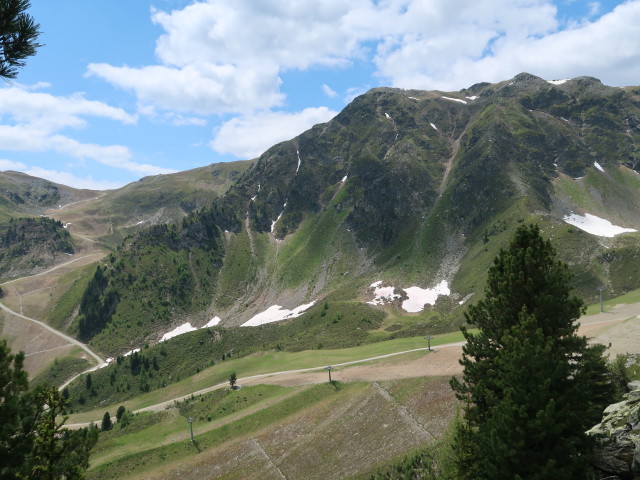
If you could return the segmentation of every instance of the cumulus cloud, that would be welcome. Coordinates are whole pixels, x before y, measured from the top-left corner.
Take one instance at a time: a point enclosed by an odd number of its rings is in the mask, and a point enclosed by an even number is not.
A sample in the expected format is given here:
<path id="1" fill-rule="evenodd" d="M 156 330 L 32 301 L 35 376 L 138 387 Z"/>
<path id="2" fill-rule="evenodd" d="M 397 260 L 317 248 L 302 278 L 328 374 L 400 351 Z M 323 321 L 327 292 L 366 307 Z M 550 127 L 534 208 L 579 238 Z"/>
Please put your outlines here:
<path id="1" fill-rule="evenodd" d="M 216 65 L 212 63 L 189 65 L 182 68 L 177 68 L 161 65 L 147 66 L 142 68 L 120 67 L 101 63 L 88 65 L 87 75 L 100 77 L 120 88 L 133 91 L 141 103 L 156 105 L 163 109 L 204 114 L 245 112 L 257 108 L 267 108 L 281 104 L 284 97 L 279 91 L 280 80 L 277 74 L 277 70 L 269 73 L 264 70 L 232 65 Z"/>
<path id="2" fill-rule="evenodd" d="M 123 110 L 98 101 L 87 100 L 80 94 L 65 96 L 56 96 L 46 93 L 30 91 L 30 89 L 14 86 L 7 88 L 0 88 L 0 120 L 5 121 L 0 126 L 0 144 L 3 150 L 10 151 L 44 152 L 53 151 L 81 160 L 92 160 L 116 168 L 122 169 L 138 175 L 149 175 L 174 172 L 176 170 L 163 168 L 148 164 L 142 164 L 132 161 L 132 155 L 128 147 L 117 145 L 101 145 L 90 143 L 83 143 L 61 133 L 64 129 L 75 128 L 84 128 L 87 124 L 86 117 L 94 117 L 105 118 L 129 125 L 136 123 L 137 117 Z M 23 165 L 19 170 L 26 171 Z"/>
<path id="3" fill-rule="evenodd" d="M 6 159 L 0 159 L 0 171 L 8 170 L 19 171 L 35 177 L 46 179 L 53 182 L 82 189 L 103 190 L 115 189 L 123 186 L 123 182 L 113 182 L 99 181 L 95 180 L 90 176 L 82 178 L 68 172 L 46 169 L 39 167 L 30 167 L 22 162 L 18 162 Z"/>
<path id="4" fill-rule="evenodd" d="M 90 64 L 86 74 L 102 78 L 118 87 L 132 91 L 141 102 L 170 110 L 203 114 L 235 113 L 245 115 L 252 111 L 283 107 L 282 78 L 288 71 L 323 67 L 348 68 L 358 61 L 372 61 L 381 83 L 399 87 L 454 90 L 482 81 L 502 80 L 523 71 L 550 77 L 569 77 L 588 74 L 600 76 L 610 84 L 633 83 L 638 78 L 640 43 L 635 41 L 638 37 L 640 0 L 627 1 L 608 14 L 597 18 L 602 4 L 594 0 L 588 4 L 590 17 L 575 23 L 561 23 L 557 8 L 551 0 L 456 0 L 392 0 L 378 1 L 370 0 L 303 2 L 295 0 L 247 0 L 240 2 L 221 0 L 201 0 L 183 8 L 170 11 L 153 10 L 150 19 L 164 30 L 156 44 L 157 64 L 137 68 L 104 64 Z M 330 97 L 332 91 L 326 84 L 323 89 Z"/>
<path id="5" fill-rule="evenodd" d="M 293 113 L 279 112 L 264 112 L 247 117 L 236 117 L 226 122 L 215 131 L 215 137 L 210 146 L 219 153 L 230 153 L 239 158 L 249 159 L 257 157 L 267 149 L 277 143 L 294 137 L 316 124 L 327 122 L 338 113 L 325 107 L 308 108 L 300 112 Z"/>
<path id="6" fill-rule="evenodd" d="M 11 170 L 20 171 L 25 169 L 28 168 L 26 165 L 20 162 L 17 162 L 6 159 L 1 159 L 0 157 L 0 170 L 2 171 L 7 170 Z"/>
<path id="7" fill-rule="evenodd" d="M 66 127 L 81 128 L 86 125 L 85 117 L 89 116 L 106 118 L 126 124 L 135 124 L 138 118 L 123 110 L 98 101 L 93 101 L 85 99 L 82 94 L 76 94 L 69 96 L 56 96 L 46 93 L 29 91 L 30 88 L 11 87 L 9 88 L 0 88 L 0 116 L 9 116 L 16 122 L 22 124 L 29 124 L 48 131 L 55 131 Z"/>
<path id="8" fill-rule="evenodd" d="M 487 8 L 484 16 L 471 15 L 472 7 L 461 10 L 455 23 L 460 25 L 453 33 L 393 36 L 386 39 L 378 48 L 375 60 L 379 74 L 395 86 L 449 90 L 459 89 L 479 81 L 499 81 L 524 71 L 548 78 L 568 78 L 583 75 L 595 76 L 612 85 L 636 84 L 640 69 L 640 44 L 634 40 L 640 36 L 640 1 L 633 1 L 620 5 L 611 12 L 591 22 L 586 21 L 561 30 L 557 24 L 555 7 L 545 2 L 523 2 L 519 1 L 503 5 L 504 9 Z M 464 23 L 464 17 L 476 18 L 476 23 Z M 520 22 L 514 19 L 520 15 Z"/>
<path id="9" fill-rule="evenodd" d="M 153 165 L 136 163 L 131 160 L 132 154 L 127 147 L 119 145 L 110 145 L 106 146 L 89 143 L 82 143 L 70 137 L 58 134 L 52 134 L 46 130 L 39 129 L 35 127 L 20 125 L 15 126 L 5 125 L 0 125 L 0 144 L 4 150 L 37 152 L 52 151 L 58 152 L 80 160 L 93 160 L 108 166 L 122 169 L 138 175 L 151 175 L 174 172 L 176 170 L 159 167 Z"/>
<path id="10" fill-rule="evenodd" d="M 114 182 L 94 180 L 92 176 L 83 177 L 79 177 L 68 172 L 46 169 L 39 167 L 31 167 L 33 168 L 20 169 L 25 173 L 32 176 L 46 179 L 50 181 L 80 189 L 101 190 L 107 190 L 119 188 L 123 186 L 123 182 Z"/>
<path id="11" fill-rule="evenodd" d="M 327 84 L 323 84 L 321 87 L 323 92 L 326 96 L 330 98 L 334 98 L 338 96 L 338 93 L 329 86 Z"/>

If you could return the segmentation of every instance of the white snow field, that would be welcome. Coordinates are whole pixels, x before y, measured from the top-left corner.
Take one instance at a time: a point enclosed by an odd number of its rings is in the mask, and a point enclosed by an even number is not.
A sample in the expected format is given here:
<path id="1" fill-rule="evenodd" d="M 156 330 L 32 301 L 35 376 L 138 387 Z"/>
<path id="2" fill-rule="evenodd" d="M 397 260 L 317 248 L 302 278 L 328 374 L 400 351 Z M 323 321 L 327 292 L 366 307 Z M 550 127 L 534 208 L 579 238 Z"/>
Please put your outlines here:
<path id="1" fill-rule="evenodd" d="M 442 98 L 451 101 L 460 103 L 465 104 L 467 104 L 467 101 L 460 99 L 444 96 L 440 97 Z"/>
<path id="2" fill-rule="evenodd" d="M 295 318 L 299 316 L 314 305 L 316 301 L 310 303 L 301 305 L 292 310 L 283 309 L 281 305 L 273 305 L 266 310 L 256 315 L 242 325 L 246 327 L 251 326 L 257 326 L 287 319 Z"/>
<path id="3" fill-rule="evenodd" d="M 415 313 L 422 311 L 427 304 L 431 305 L 435 305 L 438 297 L 442 295 L 447 296 L 451 294 L 447 281 L 444 280 L 431 289 L 425 289 L 415 286 L 404 289 L 409 298 L 403 302 L 402 307 L 406 312 Z"/>
<path id="4" fill-rule="evenodd" d="M 611 238 L 622 233 L 635 232 L 638 230 L 631 228 L 626 228 L 614 225 L 609 221 L 587 213 L 583 216 L 572 214 L 562 218 L 565 222 L 593 235 Z"/>
<path id="5" fill-rule="evenodd" d="M 198 329 L 194 327 L 188 322 L 187 322 L 164 334 L 160 341 L 165 341 L 185 333 L 192 332 Z"/>
<path id="6" fill-rule="evenodd" d="M 595 168 L 596 168 L 602 172 L 605 172 L 604 168 L 596 161 L 594 163 Z"/>
<path id="7" fill-rule="evenodd" d="M 404 291 L 408 298 L 402 302 L 402 309 L 409 313 L 416 313 L 422 311 L 427 304 L 434 305 L 440 295 L 447 296 L 451 294 L 447 281 L 443 280 L 432 289 L 425 289 L 416 286 L 398 289 Z M 384 305 L 402 297 L 402 295 L 395 293 L 395 287 L 391 286 L 381 286 L 383 281 L 377 281 L 369 286 L 374 289 L 374 299 L 366 303 L 373 305 Z"/>

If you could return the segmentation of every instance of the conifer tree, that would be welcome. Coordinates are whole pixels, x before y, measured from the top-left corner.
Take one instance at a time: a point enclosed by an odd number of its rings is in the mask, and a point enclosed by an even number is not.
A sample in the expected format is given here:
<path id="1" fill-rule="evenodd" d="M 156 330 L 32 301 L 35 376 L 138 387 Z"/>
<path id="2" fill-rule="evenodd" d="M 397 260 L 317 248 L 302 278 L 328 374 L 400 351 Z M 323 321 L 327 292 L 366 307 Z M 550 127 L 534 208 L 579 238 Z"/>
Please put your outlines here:
<path id="1" fill-rule="evenodd" d="M 29 391 L 27 375 L 23 368 L 24 353 L 12 354 L 5 340 L 1 340 L 0 346 L 0 479 L 57 479 L 78 480 L 83 478 L 88 465 L 89 453 L 97 440 L 97 431 L 96 427 L 77 430 L 69 430 L 62 427 L 68 418 L 65 414 L 65 399 L 55 387 L 43 385 Z"/>
<path id="2" fill-rule="evenodd" d="M 519 226 L 508 249 L 501 250 L 489 272 L 484 298 L 465 312 L 467 323 L 477 326 L 480 331 L 475 335 L 463 327 L 462 331 L 467 341 L 461 362 L 464 368 L 462 379 L 451 382 L 458 398 L 464 402 L 464 424 L 457 430 L 454 443 L 457 453 L 460 478 L 479 480 L 548 479 L 552 478 L 575 479 L 588 479 L 588 456 L 593 446 L 592 441 L 584 432 L 599 420 L 602 410 L 612 397 L 602 345 L 589 345 L 586 338 L 578 335 L 576 321 L 584 311 L 583 302 L 570 294 L 571 275 L 566 264 L 555 259 L 555 251 L 549 241 L 544 241 L 537 226 Z"/>
<path id="3" fill-rule="evenodd" d="M 39 35 L 39 26 L 32 17 L 24 12 L 31 6 L 29 0 L 0 0 L 0 78 L 9 79 L 16 78 L 18 69 L 24 67 L 26 58 L 35 54 L 37 49 L 41 45 L 36 42 Z"/>

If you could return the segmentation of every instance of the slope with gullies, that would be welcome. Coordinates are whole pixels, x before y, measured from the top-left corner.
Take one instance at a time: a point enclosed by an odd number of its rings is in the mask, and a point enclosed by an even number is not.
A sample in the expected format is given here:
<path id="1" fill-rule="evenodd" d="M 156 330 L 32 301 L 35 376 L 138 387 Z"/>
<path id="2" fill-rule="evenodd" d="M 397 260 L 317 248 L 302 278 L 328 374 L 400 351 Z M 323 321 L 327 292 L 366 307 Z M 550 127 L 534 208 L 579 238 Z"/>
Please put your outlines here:
<path id="1" fill-rule="evenodd" d="M 639 88 L 611 88 L 588 76 L 562 82 L 549 82 L 528 74 L 497 84 L 479 84 L 459 92 L 431 92 L 379 88 L 357 98 L 335 118 L 265 152 L 218 201 L 172 225 L 153 227 L 134 234 L 110 256 L 103 286 L 90 293 L 102 310 L 96 315 L 81 310 L 80 320 L 93 325 L 86 338 L 105 353 L 116 354 L 155 340 L 188 321 L 194 329 L 218 317 L 225 326 L 251 322 L 293 318 L 301 312 L 295 309 L 328 298 L 362 302 L 377 299 L 389 315 L 382 327 L 409 332 L 421 327 L 452 329 L 460 320 L 460 305 L 479 292 L 488 265 L 517 223 L 535 220 L 558 245 L 564 259 L 575 267 L 580 294 L 593 297 L 597 285 L 604 284 L 614 294 L 637 287 L 638 280 L 627 272 L 638 253 L 638 236 L 632 232 L 610 237 L 583 229 L 584 222 L 610 221 L 612 226 L 636 229 L 638 192 Z M 377 288 L 390 289 L 385 296 Z"/>

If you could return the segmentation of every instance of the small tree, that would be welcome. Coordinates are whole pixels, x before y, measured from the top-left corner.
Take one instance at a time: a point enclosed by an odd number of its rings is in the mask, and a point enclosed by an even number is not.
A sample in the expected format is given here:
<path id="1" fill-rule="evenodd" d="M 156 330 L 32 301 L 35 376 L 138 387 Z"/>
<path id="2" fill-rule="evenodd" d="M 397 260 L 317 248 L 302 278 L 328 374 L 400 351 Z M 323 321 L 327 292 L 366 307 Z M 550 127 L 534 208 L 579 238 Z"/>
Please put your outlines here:
<path id="1" fill-rule="evenodd" d="M 85 380 L 87 390 L 91 390 L 92 384 L 92 378 L 91 373 L 88 373 Z"/>
<path id="2" fill-rule="evenodd" d="M 29 0 L 0 0 L 0 77 L 6 79 L 16 79 L 18 69 L 24 67 L 26 58 L 35 54 L 37 49 L 42 46 L 36 42 L 40 33 L 39 26 L 30 15 L 24 13 L 30 6 Z"/>
<path id="3" fill-rule="evenodd" d="M 107 431 L 111 429 L 112 427 L 112 423 L 111 418 L 109 412 L 105 412 L 105 413 L 102 420 L 101 426 L 101 430 L 103 431 Z"/>
<path id="4" fill-rule="evenodd" d="M 123 406 L 125 405 L 122 405 L 118 407 L 116 414 L 116 418 L 119 423 L 121 419 L 126 410 L 127 409 Z"/>
<path id="5" fill-rule="evenodd" d="M 237 377 L 236 372 L 234 372 L 230 374 L 229 379 L 229 383 L 231 388 L 234 389 L 236 385 L 237 381 Z"/>
<path id="6" fill-rule="evenodd" d="M 586 459 L 593 445 L 593 439 L 583 433 L 599 420 L 603 408 L 612 397 L 602 345 L 589 345 L 586 338 L 578 335 L 576 321 L 584 310 L 583 302 L 570 294 L 570 274 L 567 265 L 555 259 L 555 251 L 549 242 L 542 240 L 538 226 L 521 226 L 517 230 L 508 250 L 501 250 L 489 272 L 484 298 L 465 312 L 467 323 L 479 326 L 479 333 L 473 334 L 463 327 L 462 331 L 467 341 L 461 362 L 464 368 L 462 380 L 452 379 L 452 385 L 459 399 L 464 402 L 464 421 L 457 430 L 454 441 L 458 464 L 459 478 L 478 480 L 548 479 L 553 478 L 580 479 L 587 478 L 588 463 Z"/>

